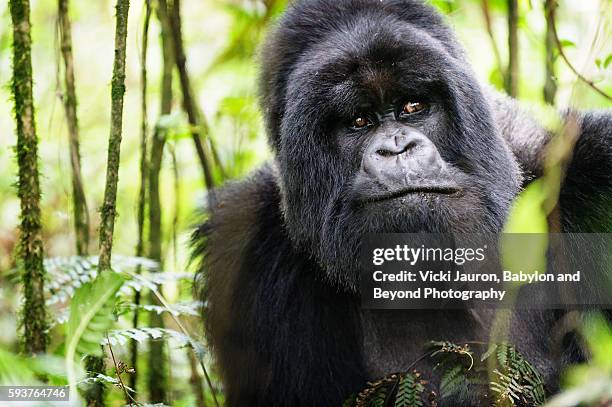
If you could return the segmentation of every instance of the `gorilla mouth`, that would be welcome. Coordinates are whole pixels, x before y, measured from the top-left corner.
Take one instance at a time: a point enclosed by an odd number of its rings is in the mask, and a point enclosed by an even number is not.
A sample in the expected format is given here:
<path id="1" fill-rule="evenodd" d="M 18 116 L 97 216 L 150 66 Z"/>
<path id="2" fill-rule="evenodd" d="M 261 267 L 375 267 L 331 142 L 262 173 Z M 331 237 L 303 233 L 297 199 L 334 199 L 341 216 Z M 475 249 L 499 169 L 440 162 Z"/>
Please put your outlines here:
<path id="1" fill-rule="evenodd" d="M 365 201 L 369 203 L 395 199 L 403 197 L 407 195 L 423 194 L 448 195 L 453 195 L 457 194 L 461 191 L 457 186 L 447 185 L 443 186 L 434 185 L 430 186 L 412 186 L 399 189 L 374 196 L 368 197 Z"/>

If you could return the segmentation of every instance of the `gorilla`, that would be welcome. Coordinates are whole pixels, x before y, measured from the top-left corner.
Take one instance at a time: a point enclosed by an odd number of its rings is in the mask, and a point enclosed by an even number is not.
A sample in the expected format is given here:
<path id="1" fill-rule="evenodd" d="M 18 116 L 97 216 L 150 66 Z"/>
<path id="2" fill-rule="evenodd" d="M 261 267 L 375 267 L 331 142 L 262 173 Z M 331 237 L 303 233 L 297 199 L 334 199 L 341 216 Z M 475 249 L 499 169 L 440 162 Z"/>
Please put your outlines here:
<path id="1" fill-rule="evenodd" d="M 383 232 L 499 233 L 515 197 L 530 182 L 542 175 L 542 152 L 551 136 L 512 100 L 480 85 L 455 37 L 434 9 L 418 0 L 305 0 L 292 3 L 268 38 L 262 54 L 261 105 L 274 159 L 245 179 L 227 184 L 219 193 L 206 221 L 194 233 L 194 255 L 201 263 L 196 285 L 207 306 L 204 312 L 206 329 L 229 406 L 338 406 L 370 381 L 410 367 L 423 353 L 423 344 L 435 338 L 453 341 L 487 340 L 491 316 L 462 310 L 367 310 L 360 308 L 358 263 L 360 242 L 364 234 Z M 612 186 L 612 115 L 608 112 L 576 113 L 580 133 L 561 188 L 559 204 L 560 232 L 607 232 L 611 230 Z M 583 358 L 569 340 L 563 352 L 555 350 L 549 332 L 563 314 L 553 310 L 513 313 L 509 339 L 544 376 L 548 393 L 558 391 L 558 376 L 563 366 Z M 488 404 L 482 394 L 468 392 L 438 405 L 469 406 Z M 431 366 L 418 366 L 437 382 Z"/>

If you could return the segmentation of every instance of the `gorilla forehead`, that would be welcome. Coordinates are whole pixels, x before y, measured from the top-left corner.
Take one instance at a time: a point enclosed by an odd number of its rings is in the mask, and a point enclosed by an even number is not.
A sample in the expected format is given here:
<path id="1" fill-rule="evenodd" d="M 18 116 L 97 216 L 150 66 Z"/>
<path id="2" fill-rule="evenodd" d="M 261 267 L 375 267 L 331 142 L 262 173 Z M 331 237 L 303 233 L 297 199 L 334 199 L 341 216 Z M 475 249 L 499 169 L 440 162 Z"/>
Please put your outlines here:
<path id="1" fill-rule="evenodd" d="M 316 64 L 316 60 L 305 60 L 304 55 L 310 53 L 312 58 L 341 56 L 342 52 L 363 50 L 370 39 L 357 38 L 359 33 L 370 32 L 374 34 L 381 27 L 393 27 L 393 30 L 386 30 L 386 36 L 401 44 L 405 44 L 416 36 L 428 35 L 426 42 L 433 47 L 442 48 L 455 59 L 463 60 L 463 53 L 452 33 L 432 7 L 417 0 L 302 0 L 293 3 L 268 37 L 262 55 L 262 65 L 260 81 L 260 97 L 268 134 L 273 148 L 278 149 L 281 124 L 288 101 L 288 88 L 296 70 L 305 69 L 300 64 Z M 316 51 L 310 52 L 315 48 L 321 49 L 320 43 L 327 42 L 334 35 L 343 36 L 341 48 L 336 44 L 327 50 L 329 54 L 316 55 Z M 404 36 L 399 36 L 411 27 L 411 32 Z M 415 48 L 413 55 L 417 56 L 417 51 L 425 46 Z M 312 74 L 317 75 L 317 68 L 313 66 Z M 312 81 L 318 80 L 315 75 L 310 77 Z"/>
<path id="2" fill-rule="evenodd" d="M 445 82 L 448 78 L 447 72 L 457 70 L 455 60 L 441 43 L 425 31 L 391 16 L 384 16 L 381 20 L 372 21 L 364 17 L 353 20 L 350 25 L 344 25 L 332 31 L 318 44 L 314 45 L 303 53 L 290 77 L 287 93 L 288 98 L 297 98 L 303 101 L 305 97 L 312 99 L 310 103 L 324 103 L 345 114 L 353 114 L 352 108 L 357 108 L 356 103 L 380 104 L 388 102 L 390 98 L 424 93 L 428 90 L 427 84 Z"/>

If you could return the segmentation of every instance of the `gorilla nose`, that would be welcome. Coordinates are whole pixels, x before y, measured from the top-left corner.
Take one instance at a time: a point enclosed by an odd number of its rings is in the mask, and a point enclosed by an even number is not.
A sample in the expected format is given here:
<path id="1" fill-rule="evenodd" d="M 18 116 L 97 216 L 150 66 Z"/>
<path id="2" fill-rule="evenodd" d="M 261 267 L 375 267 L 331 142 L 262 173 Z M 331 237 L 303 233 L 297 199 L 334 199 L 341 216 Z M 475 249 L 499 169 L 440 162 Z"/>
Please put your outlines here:
<path id="1" fill-rule="evenodd" d="M 407 153 L 411 150 L 417 147 L 418 141 L 414 139 L 410 139 L 404 135 L 394 136 L 392 141 L 386 139 L 383 143 L 375 153 L 383 157 L 390 157 L 402 154 Z"/>
<path id="2" fill-rule="evenodd" d="M 354 188 L 364 190 L 379 189 L 381 193 L 393 193 L 399 191 L 449 191 L 456 188 L 456 183 L 452 182 L 447 165 L 440 155 L 437 148 L 433 142 L 417 129 L 405 127 L 390 134 L 383 130 L 373 136 L 370 143 L 365 149 L 362 159 L 362 167 Z"/>
<path id="3" fill-rule="evenodd" d="M 366 150 L 363 160 L 363 168 L 366 173 L 389 181 L 407 179 L 421 179 L 437 175 L 442 170 L 443 162 L 434 144 L 425 136 L 417 130 L 409 129 L 392 135 L 378 135 Z"/>

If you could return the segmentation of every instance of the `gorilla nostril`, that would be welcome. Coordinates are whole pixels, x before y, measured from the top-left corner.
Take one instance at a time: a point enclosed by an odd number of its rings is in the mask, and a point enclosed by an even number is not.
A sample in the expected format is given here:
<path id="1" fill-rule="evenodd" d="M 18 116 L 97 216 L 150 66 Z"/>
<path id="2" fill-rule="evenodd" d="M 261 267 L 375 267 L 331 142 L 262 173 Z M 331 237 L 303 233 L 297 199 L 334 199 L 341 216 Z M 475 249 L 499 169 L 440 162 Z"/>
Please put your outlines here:
<path id="1" fill-rule="evenodd" d="M 413 149 L 417 147 L 418 145 L 417 141 L 413 140 L 400 149 L 398 145 L 398 149 L 389 149 L 383 148 L 376 150 L 376 154 L 385 157 L 397 156 L 408 152 Z"/>
<path id="2" fill-rule="evenodd" d="M 405 152 L 413 149 L 417 147 L 417 142 L 413 140 L 406 146 L 402 152 Z"/>
<path id="3" fill-rule="evenodd" d="M 384 157 L 389 157 L 397 154 L 393 152 L 385 149 L 379 149 L 376 151 L 376 155 L 377 154 Z"/>
<path id="4" fill-rule="evenodd" d="M 405 153 L 409 153 L 412 150 L 416 148 L 418 144 L 416 141 L 411 141 L 400 151 L 395 154 L 400 155 Z"/>

